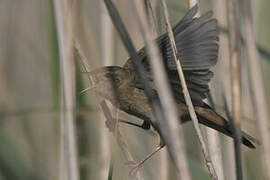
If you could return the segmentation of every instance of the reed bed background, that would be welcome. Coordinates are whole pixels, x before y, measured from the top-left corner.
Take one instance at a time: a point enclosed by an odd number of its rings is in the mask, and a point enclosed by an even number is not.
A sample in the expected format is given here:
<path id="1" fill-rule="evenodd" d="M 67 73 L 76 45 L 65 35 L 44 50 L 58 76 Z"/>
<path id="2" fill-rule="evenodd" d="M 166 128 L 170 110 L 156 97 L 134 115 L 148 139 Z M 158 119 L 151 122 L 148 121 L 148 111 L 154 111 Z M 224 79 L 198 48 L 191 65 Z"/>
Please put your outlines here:
<path id="1" fill-rule="evenodd" d="M 79 72 L 107 65 L 123 65 L 129 56 L 116 30 L 111 21 L 103 1 L 95 0 L 66 1 L 18 0 L 0 0 L 0 129 L 0 179 L 111 179 L 124 180 L 129 179 L 130 168 L 126 165 L 126 157 L 119 145 L 117 138 L 111 134 L 105 124 L 106 119 L 100 107 L 100 99 L 91 91 L 79 93 L 90 85 L 89 77 Z M 270 179 L 269 148 L 266 144 L 269 139 L 269 123 L 270 85 L 269 81 L 270 73 L 270 35 L 269 10 L 270 4 L 269 0 L 262 0 L 252 1 L 250 7 L 244 0 L 239 2 L 236 13 L 240 20 L 237 25 L 240 32 L 240 55 L 242 106 L 241 128 L 262 141 L 263 146 L 253 151 L 242 146 L 243 179 Z M 227 24 L 227 8 L 226 1 L 220 0 L 201 0 L 199 5 L 201 14 L 208 10 L 214 10 L 214 16 L 218 19 L 220 30 L 220 54 L 217 66 L 213 69 L 215 74 L 211 84 L 211 89 L 216 110 L 225 116 L 224 107 L 224 98 L 228 102 L 230 113 L 232 109 L 230 58 L 229 49 L 229 30 Z M 231 180 L 236 179 L 233 140 L 201 126 L 218 178 Z M 191 122 L 182 126 L 185 143 L 185 151 L 189 172 L 193 179 L 212 179 L 207 169 L 199 141 Z M 157 139 L 154 133 L 120 123 L 119 130 L 132 158 L 139 161 L 155 148 L 157 144 Z M 144 164 L 139 171 L 138 179 L 177 179 L 177 171 L 165 148 Z M 130 1 L 114 0 L 115 4 L 136 48 L 140 48 L 145 45 L 145 40 L 141 33 L 136 11 Z M 152 18 L 152 29 L 156 29 L 156 34 L 160 34 L 166 31 L 165 21 L 161 1 L 145 1 L 148 18 Z M 175 25 L 183 16 L 190 6 L 187 0 L 166 0 L 171 24 Z M 138 119 L 116 110 L 109 105 L 112 116 L 140 123 Z M 254 72 L 254 60 L 261 69 L 260 73 Z M 74 38 L 79 45 L 74 48 Z M 252 10 L 253 16 L 249 13 L 248 8 Z M 151 2 L 151 8 L 146 6 Z M 82 58 L 89 64 L 83 63 Z M 256 36 L 252 36 L 253 31 Z M 265 100 L 266 105 L 261 100 Z"/>

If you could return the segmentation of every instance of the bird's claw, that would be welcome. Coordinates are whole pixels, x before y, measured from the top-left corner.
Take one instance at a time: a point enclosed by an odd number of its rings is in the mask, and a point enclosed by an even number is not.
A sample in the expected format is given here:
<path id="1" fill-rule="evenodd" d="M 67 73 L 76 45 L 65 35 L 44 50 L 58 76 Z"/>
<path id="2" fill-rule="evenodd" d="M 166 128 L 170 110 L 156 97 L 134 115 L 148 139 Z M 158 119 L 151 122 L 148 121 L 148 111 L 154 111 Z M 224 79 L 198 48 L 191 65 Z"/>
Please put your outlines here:
<path id="1" fill-rule="evenodd" d="M 131 168 L 131 169 L 129 173 L 129 177 L 133 179 L 135 178 L 136 179 L 139 168 L 141 165 L 141 163 L 139 162 L 133 161 L 129 161 L 124 164 L 128 166 Z"/>
<path id="2" fill-rule="evenodd" d="M 132 168 L 129 173 L 129 177 L 132 178 L 136 178 L 138 172 L 139 166 L 135 166 L 137 167 Z"/>

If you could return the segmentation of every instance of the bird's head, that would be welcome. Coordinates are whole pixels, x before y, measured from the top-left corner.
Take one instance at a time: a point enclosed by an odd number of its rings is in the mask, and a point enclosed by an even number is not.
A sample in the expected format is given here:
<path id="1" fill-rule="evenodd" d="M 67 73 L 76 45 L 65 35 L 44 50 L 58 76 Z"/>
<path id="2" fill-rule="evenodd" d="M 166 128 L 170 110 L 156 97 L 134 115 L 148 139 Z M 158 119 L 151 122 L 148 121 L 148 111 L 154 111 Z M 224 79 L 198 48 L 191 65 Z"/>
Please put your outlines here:
<path id="1" fill-rule="evenodd" d="M 96 69 L 90 72 L 89 74 L 91 78 L 92 84 L 91 89 L 99 95 L 113 102 L 115 102 L 117 96 L 119 96 L 120 90 L 127 82 L 129 79 L 129 75 L 127 71 L 120 67 L 116 66 L 106 66 L 108 67 L 104 67 Z"/>

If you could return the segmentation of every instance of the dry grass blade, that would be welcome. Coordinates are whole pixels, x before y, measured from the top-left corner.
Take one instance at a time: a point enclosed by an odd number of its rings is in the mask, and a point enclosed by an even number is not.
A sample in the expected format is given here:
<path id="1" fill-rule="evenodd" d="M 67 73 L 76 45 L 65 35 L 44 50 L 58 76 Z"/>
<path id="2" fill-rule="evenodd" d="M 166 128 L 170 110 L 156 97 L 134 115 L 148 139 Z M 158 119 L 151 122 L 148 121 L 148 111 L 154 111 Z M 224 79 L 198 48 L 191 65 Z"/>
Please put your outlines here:
<path id="1" fill-rule="evenodd" d="M 241 154 L 241 139 L 240 128 L 242 112 L 241 93 L 240 64 L 240 54 L 239 41 L 240 43 L 239 32 L 236 30 L 238 29 L 237 25 L 239 24 L 237 20 L 237 2 L 232 0 L 228 0 L 230 1 L 227 1 L 228 21 L 229 28 L 230 52 L 231 71 L 232 95 L 232 120 L 234 139 L 235 158 L 237 179 L 239 180 L 243 179 L 242 161 Z"/>
<path id="2" fill-rule="evenodd" d="M 265 179 L 270 179 L 270 144 L 269 121 L 269 113 L 267 110 L 267 104 L 264 89 L 261 67 L 259 60 L 260 59 L 258 53 L 255 40 L 253 27 L 252 22 L 252 14 L 249 0 L 241 1 L 241 5 L 243 14 L 243 27 L 244 25 L 243 31 L 244 31 L 247 50 L 248 56 L 247 54 L 249 65 L 249 70 L 250 74 L 249 76 L 252 87 L 253 101 L 255 106 L 257 119 L 259 127 L 259 131 L 261 136 L 262 142 L 262 154 L 261 156 L 263 164 L 262 167 L 264 168 L 263 172 L 265 172 Z"/>
<path id="3" fill-rule="evenodd" d="M 193 7 L 194 5 L 198 4 L 198 0 L 188 0 L 188 3 L 189 7 Z"/>
<path id="4" fill-rule="evenodd" d="M 162 0 L 162 3 L 164 11 L 165 18 L 169 36 L 171 46 L 173 50 L 173 52 L 174 58 L 176 63 L 179 76 L 180 80 L 181 80 L 181 84 L 183 88 L 183 92 L 185 99 L 187 105 L 189 110 L 190 116 L 194 124 L 195 129 L 201 145 L 206 163 L 206 164 L 211 175 L 212 179 L 217 179 L 217 176 L 210 157 L 205 143 L 203 139 L 201 131 L 199 125 L 197 117 L 195 113 L 193 105 L 188 91 L 184 76 L 180 62 L 180 60 L 176 58 L 180 56 L 177 56 L 177 50 L 171 25 L 169 21 L 168 9 L 165 0 Z"/>
<path id="5" fill-rule="evenodd" d="M 159 12 L 159 7 L 160 1 L 156 0 L 144 0 L 145 2 L 145 6 L 147 13 L 147 18 L 149 22 L 151 31 L 153 36 L 155 37 L 162 32 L 161 24 L 161 21 L 163 20 L 159 19 L 160 10 Z M 169 177 L 170 172 L 169 171 L 169 161 L 168 152 L 165 150 L 159 152 L 160 156 L 160 163 L 158 167 L 158 170 L 156 170 L 160 173 L 155 175 L 158 177 L 162 180 L 164 179 L 168 179 Z"/>
<path id="6" fill-rule="evenodd" d="M 157 0 L 151 0 L 153 1 L 147 0 L 145 0 L 145 5 L 147 16 L 148 17 L 151 31 L 156 37 L 157 33 L 158 24 L 157 19 L 157 2 L 158 4 Z"/>
<path id="7" fill-rule="evenodd" d="M 148 23 L 147 20 L 147 16 L 145 10 L 141 1 L 135 1 L 135 7 L 137 14 L 139 18 L 140 26 L 149 54 L 150 58 L 150 63 L 152 67 L 154 79 L 157 86 L 159 95 L 161 102 L 161 104 L 166 113 L 165 114 L 167 121 L 160 122 L 160 129 L 163 133 L 163 137 L 168 147 L 169 152 L 170 152 L 173 159 L 180 174 L 181 179 L 187 179 L 185 180 L 192 179 L 188 170 L 188 166 L 185 153 L 184 140 L 182 130 L 179 125 L 177 111 L 175 103 L 173 100 L 171 91 L 168 85 L 168 79 L 165 72 L 164 65 L 161 58 L 157 47 L 153 40 L 154 38 Z"/>
<path id="8" fill-rule="evenodd" d="M 225 177 L 224 176 L 223 164 L 222 157 L 221 145 L 218 132 L 213 130 L 214 129 L 206 128 L 207 138 L 207 142 L 210 155 L 217 174 L 218 179 L 220 180 L 224 180 Z M 213 98 L 210 93 L 208 99 L 208 100 L 212 108 L 215 109 L 215 105 L 213 99 Z"/>
<path id="9" fill-rule="evenodd" d="M 73 9 L 71 1 L 54 1 L 54 6 L 56 17 L 56 21 L 58 40 L 58 44 L 60 57 L 61 79 L 61 107 L 64 109 L 73 109 L 75 106 L 75 66 L 73 56 Z M 74 118 L 74 111 L 66 111 L 62 110 L 61 113 L 61 144 L 60 175 L 60 179 L 76 180 L 79 179 L 78 165 L 77 158 L 77 147 L 75 131 Z"/>
<path id="10" fill-rule="evenodd" d="M 218 179 L 220 180 L 224 180 L 224 175 L 222 163 L 222 158 L 221 145 L 219 139 L 218 134 L 215 130 L 208 128 L 206 129 L 207 133 L 207 141 L 209 149 L 209 152 L 211 156 L 211 159 L 212 161 L 217 174 Z"/>
<path id="11" fill-rule="evenodd" d="M 231 100 L 231 81 L 229 63 L 229 57 L 228 34 L 228 30 L 226 34 L 222 33 L 220 34 L 219 49 L 219 60 L 218 58 L 219 63 L 216 65 L 215 72 L 216 81 L 214 85 L 216 88 L 210 90 L 216 94 L 216 100 L 217 104 L 224 104 L 224 99 L 221 98 L 224 96 L 229 100 Z M 228 179 L 236 179 L 235 164 L 231 164 L 234 160 L 233 143 L 230 139 L 226 139 L 225 143 L 223 143 L 222 149 L 224 154 L 220 153 L 220 160 L 224 161 L 216 164 L 220 166 L 216 169 L 219 180 Z M 213 8 L 220 27 L 227 27 L 227 9 L 225 9 L 227 1 L 213 1 Z M 213 160 L 214 166 L 215 164 L 215 160 Z M 210 151 L 211 154 L 211 148 Z"/>
<path id="12" fill-rule="evenodd" d="M 112 65 L 114 60 L 114 56 L 113 53 L 114 49 L 113 42 L 113 33 L 112 24 L 109 16 L 107 10 L 103 1 L 100 1 L 101 11 L 101 30 L 102 60 L 102 64 L 106 66 L 107 65 Z M 100 152 L 101 164 L 99 172 L 99 179 L 102 180 L 107 180 L 108 178 L 108 174 L 110 167 L 110 159 L 112 163 L 113 156 L 112 158 L 111 155 L 112 149 L 110 145 L 110 135 L 105 126 L 104 122 L 105 118 L 104 118 L 103 114 L 99 123 L 100 133 Z M 117 120 L 116 122 L 113 124 L 117 124 Z"/>
<path id="13" fill-rule="evenodd" d="M 219 63 L 216 66 L 214 70 L 215 78 L 214 82 L 211 86 L 211 94 L 215 95 L 215 103 L 220 104 L 222 104 L 221 98 L 221 92 L 222 88 L 226 83 L 226 86 L 229 92 L 230 92 L 230 86 L 227 85 L 229 83 L 230 77 L 226 76 L 225 75 L 225 70 L 227 66 L 223 65 L 228 62 L 227 57 L 228 54 L 227 49 L 227 42 L 223 34 L 220 34 L 219 49 L 219 60 L 218 58 Z M 223 146 L 222 145 L 220 137 L 218 132 L 210 130 L 211 129 L 207 128 L 207 132 L 208 144 L 209 151 L 219 180 L 224 180 L 225 178 L 225 169 L 224 169 L 226 166 L 226 172 L 227 172 L 234 167 L 229 163 L 227 167 L 225 162 L 231 162 L 225 156 L 223 157 L 222 151 L 223 147 L 225 150 L 229 148 L 227 144 L 223 144 Z M 219 25 L 225 27 L 226 25 L 226 9 L 223 9 L 224 6 L 226 2 L 224 1 L 214 1 L 212 2 L 213 6 L 213 10 Z M 234 174 L 234 168 L 232 173 L 226 173 L 231 176 L 233 174 Z M 214 102 L 212 104 L 210 103 L 211 107 L 215 108 Z"/>
<path id="14" fill-rule="evenodd" d="M 86 73 L 87 73 L 91 72 L 90 65 L 89 67 L 88 61 L 83 51 L 77 38 L 74 38 L 74 42 L 75 48 L 78 54 L 79 55 Z M 90 82 L 90 86 L 92 84 L 92 80 L 91 76 L 88 76 Z"/>

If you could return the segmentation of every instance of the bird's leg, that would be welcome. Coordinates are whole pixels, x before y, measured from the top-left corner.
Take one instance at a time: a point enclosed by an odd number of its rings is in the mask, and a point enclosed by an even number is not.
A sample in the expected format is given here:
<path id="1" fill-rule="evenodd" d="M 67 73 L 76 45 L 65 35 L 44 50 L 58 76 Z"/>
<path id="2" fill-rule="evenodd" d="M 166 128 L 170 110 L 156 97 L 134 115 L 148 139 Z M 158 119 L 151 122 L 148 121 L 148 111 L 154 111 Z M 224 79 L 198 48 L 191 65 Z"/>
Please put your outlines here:
<path id="1" fill-rule="evenodd" d="M 148 121 L 144 121 L 142 125 L 141 125 L 131 122 L 124 120 L 119 119 L 119 122 L 128 124 L 134 126 L 139 127 L 143 129 L 148 130 L 150 129 L 151 125 Z"/>
<path id="2" fill-rule="evenodd" d="M 130 165 L 134 165 L 134 166 L 131 170 L 129 174 L 131 177 L 135 177 L 135 176 L 137 173 L 139 168 L 148 160 L 163 148 L 166 145 L 160 145 L 153 150 L 155 151 L 153 151 L 146 156 L 145 158 L 138 162 L 139 163 L 134 164 L 134 162 L 130 162 L 129 166 Z"/>
<path id="3" fill-rule="evenodd" d="M 135 177 L 136 173 L 137 173 L 139 168 L 148 160 L 152 157 L 164 147 L 165 145 L 164 140 L 163 142 L 162 138 L 160 138 L 160 142 L 158 146 L 150 153 L 143 159 L 137 163 L 135 164 L 134 162 L 130 162 L 127 164 L 132 165 L 134 166 L 131 170 L 129 174 L 131 177 Z"/>

